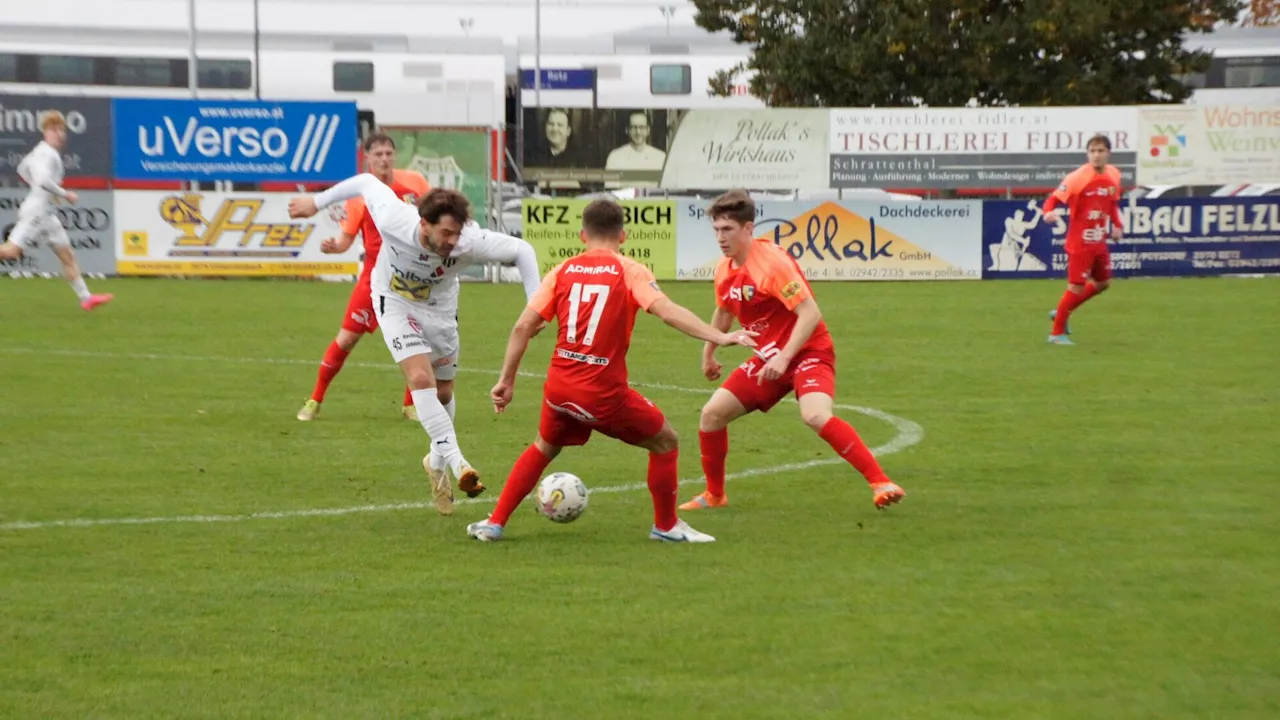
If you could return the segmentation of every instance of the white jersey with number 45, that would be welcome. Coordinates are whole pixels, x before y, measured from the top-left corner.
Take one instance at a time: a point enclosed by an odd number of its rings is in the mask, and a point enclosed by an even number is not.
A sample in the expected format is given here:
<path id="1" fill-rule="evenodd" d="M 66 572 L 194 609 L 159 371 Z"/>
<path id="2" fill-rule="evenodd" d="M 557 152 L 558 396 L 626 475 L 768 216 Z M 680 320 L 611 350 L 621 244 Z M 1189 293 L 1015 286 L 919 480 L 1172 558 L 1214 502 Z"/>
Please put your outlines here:
<path id="1" fill-rule="evenodd" d="M 515 237 L 482 229 L 472 220 L 464 225 L 459 242 L 447 258 L 443 258 L 418 242 L 420 218 L 416 208 L 397 197 L 392 189 L 372 174 L 363 174 L 346 180 L 315 196 L 316 207 L 323 208 L 358 196 L 363 197 L 368 211 L 384 242 L 371 275 L 372 295 L 397 297 L 436 313 L 452 316 L 457 313 L 460 272 L 475 264 L 494 263 L 517 266 L 528 298 L 539 286 L 539 273 L 535 251 L 527 242 Z"/>

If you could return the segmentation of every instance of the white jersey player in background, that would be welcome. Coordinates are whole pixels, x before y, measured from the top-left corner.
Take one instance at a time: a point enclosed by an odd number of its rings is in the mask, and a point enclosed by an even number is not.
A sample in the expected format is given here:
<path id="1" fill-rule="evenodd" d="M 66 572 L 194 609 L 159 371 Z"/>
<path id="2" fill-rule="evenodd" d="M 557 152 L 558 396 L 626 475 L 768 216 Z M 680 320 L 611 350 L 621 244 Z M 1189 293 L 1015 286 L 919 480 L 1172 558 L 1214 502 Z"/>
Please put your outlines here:
<path id="1" fill-rule="evenodd" d="M 289 205 L 290 218 L 309 218 L 323 208 L 361 195 L 384 242 L 370 278 L 374 311 L 391 355 L 405 374 L 420 421 L 431 441 L 431 450 L 422 462 L 432 482 L 435 508 L 444 516 L 453 513 L 453 495 L 448 473 L 452 472 L 461 490 L 472 498 L 485 491 L 477 471 L 467 462 L 459 446 L 451 414 L 436 394 L 452 397 L 460 346 L 457 317 L 460 272 L 472 265 L 489 263 L 516 264 L 528 299 L 541 284 L 534 248 L 519 238 L 484 230 L 471 220 L 468 199 L 456 190 L 433 189 L 420 199 L 417 208 L 407 204 L 373 174 L 363 174 L 344 181 L 317 195 L 292 198 Z"/>
<path id="2" fill-rule="evenodd" d="M 53 205 L 55 197 L 70 203 L 78 202 L 77 194 L 61 187 L 65 171 L 60 152 L 67 143 L 67 131 L 65 118 L 59 111 L 48 111 L 41 116 L 40 125 L 44 139 L 18 164 L 17 173 L 32 189 L 19 208 L 18 219 L 7 241 L 0 245 L 0 260 L 17 260 L 28 250 L 36 248 L 42 239 L 48 243 L 62 265 L 63 276 L 78 296 L 84 310 L 88 311 L 113 299 L 111 294 L 94 295 L 90 293 L 84 281 L 69 239 Z"/>

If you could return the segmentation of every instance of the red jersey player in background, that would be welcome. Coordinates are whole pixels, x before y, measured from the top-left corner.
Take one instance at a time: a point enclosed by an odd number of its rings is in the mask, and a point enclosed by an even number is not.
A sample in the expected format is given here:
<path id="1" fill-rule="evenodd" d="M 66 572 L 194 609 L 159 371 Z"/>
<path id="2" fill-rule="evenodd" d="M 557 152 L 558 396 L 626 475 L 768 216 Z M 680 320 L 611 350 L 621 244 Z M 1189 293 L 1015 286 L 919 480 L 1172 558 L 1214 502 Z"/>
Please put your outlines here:
<path id="1" fill-rule="evenodd" d="M 363 335 L 378 330 L 378 324 L 374 313 L 371 286 L 371 272 L 376 263 L 382 240 L 362 197 L 347 200 L 341 238 L 324 240 L 321 245 L 322 253 L 339 254 L 348 251 L 358 233 L 362 235 L 365 252 L 364 266 L 351 295 L 339 333 L 326 351 L 319 369 L 317 381 L 312 394 L 297 415 L 297 420 L 310 421 L 318 414 L 328 388 Z M 407 203 L 416 205 L 418 199 L 429 191 L 429 185 L 422 175 L 413 171 L 394 169 L 395 145 L 391 137 L 382 133 L 373 133 L 364 142 L 367 170 L 393 189 L 395 193 Z M 410 389 L 406 386 L 402 412 L 407 419 L 417 420 Z M 452 417 L 454 404 L 451 398 L 442 401 Z"/>
<path id="2" fill-rule="evenodd" d="M 490 392 L 497 413 L 511 404 L 518 367 L 531 337 L 551 318 L 558 318 L 558 337 L 545 384 L 538 439 L 518 458 L 490 518 L 467 526 L 468 535 L 483 541 L 499 540 L 512 513 L 536 485 L 542 472 L 565 446 L 584 445 L 595 431 L 649 451 L 648 484 L 653 499 L 655 520 L 649 538 L 666 542 L 714 542 L 714 538 L 691 528 L 677 517 L 678 437 L 660 410 L 628 385 L 626 359 L 637 311 L 645 310 L 687 335 L 718 345 L 735 344 L 753 347 L 752 332 L 729 333 L 716 330 L 661 293 L 650 269 L 618 253 L 625 239 L 623 209 L 612 200 L 595 200 L 584 210 L 580 235 L 588 250 L 554 268 L 543 280 L 511 332 L 499 381 Z"/>
<path id="3" fill-rule="evenodd" d="M 851 424 L 834 416 L 835 356 L 832 340 L 806 279 L 794 258 L 771 241 L 754 239 L 755 203 L 745 191 L 733 190 L 716 199 L 708 210 L 724 257 L 717 266 L 715 276 L 716 309 L 711 324 L 718 330 L 728 330 L 736 317 L 744 329 L 758 333 L 755 355 L 734 371 L 702 408 L 699 427 L 702 464 L 708 489 L 679 507 L 683 510 L 726 507 L 725 466 L 728 449 L 727 425 L 755 409 L 765 413 L 792 391 L 797 397 L 802 420 L 860 473 L 872 487 L 875 506 L 880 510 L 901 500 L 906 492 L 887 477 Z M 715 346 L 705 346 L 702 361 L 704 375 L 710 380 L 720 379 L 722 367 L 714 356 Z"/>
<path id="4" fill-rule="evenodd" d="M 1061 214 L 1055 209 L 1060 202 L 1067 204 L 1069 212 L 1065 249 L 1068 257 L 1068 286 L 1055 310 L 1050 312 L 1053 327 L 1047 342 L 1064 345 L 1074 345 L 1069 338 L 1068 320 L 1073 311 L 1091 298 L 1109 288 L 1111 273 L 1110 255 L 1107 243 L 1108 236 L 1117 241 L 1123 237 L 1123 220 L 1120 212 L 1121 174 L 1115 166 L 1108 164 L 1112 145 L 1106 136 L 1096 135 L 1087 142 L 1088 162 L 1065 177 L 1062 183 L 1048 199 L 1043 208 L 1044 222 L 1057 223 Z M 1108 234 L 1108 220 L 1112 224 Z"/>

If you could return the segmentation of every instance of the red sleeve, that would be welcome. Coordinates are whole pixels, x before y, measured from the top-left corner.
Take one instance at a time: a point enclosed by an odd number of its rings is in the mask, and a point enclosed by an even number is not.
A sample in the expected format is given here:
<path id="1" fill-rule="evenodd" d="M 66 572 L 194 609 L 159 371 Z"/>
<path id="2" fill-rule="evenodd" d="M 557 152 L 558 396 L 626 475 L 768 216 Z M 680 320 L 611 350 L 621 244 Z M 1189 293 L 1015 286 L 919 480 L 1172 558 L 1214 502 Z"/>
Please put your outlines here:
<path id="1" fill-rule="evenodd" d="M 1124 226 L 1123 217 L 1120 208 L 1120 201 L 1117 199 L 1112 205 L 1111 219 L 1115 227 L 1124 230 Z"/>

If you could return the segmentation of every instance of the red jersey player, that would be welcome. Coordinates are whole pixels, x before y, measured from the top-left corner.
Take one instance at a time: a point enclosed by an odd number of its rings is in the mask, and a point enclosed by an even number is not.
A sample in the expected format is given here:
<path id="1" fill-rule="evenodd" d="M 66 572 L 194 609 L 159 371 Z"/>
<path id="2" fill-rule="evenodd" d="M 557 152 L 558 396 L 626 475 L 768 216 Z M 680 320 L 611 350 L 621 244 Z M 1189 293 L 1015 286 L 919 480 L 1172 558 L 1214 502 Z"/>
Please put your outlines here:
<path id="1" fill-rule="evenodd" d="M 588 250 L 564 262 L 546 275 L 511 332 L 499 381 L 490 393 L 497 413 L 511 403 L 518 367 L 531 337 L 545 322 L 558 318 L 558 337 L 545 384 L 538 439 L 518 458 L 490 518 L 467 526 L 468 535 L 483 541 L 499 540 L 511 515 L 538 482 L 541 473 L 565 446 L 584 445 L 594 431 L 649 450 L 648 485 L 653 499 L 655 520 L 649 538 L 667 542 L 714 542 L 714 538 L 691 528 L 676 516 L 678 439 L 660 409 L 628 385 L 626 359 L 637 311 L 645 310 L 684 333 L 717 345 L 736 344 L 753 347 L 752 332 L 720 332 L 662 294 L 650 270 L 617 252 L 625 237 L 623 208 L 611 200 L 595 200 L 583 212 L 581 237 Z"/>
<path id="2" fill-rule="evenodd" d="M 1088 163 L 1067 175 L 1061 184 L 1045 203 L 1043 218 L 1048 223 L 1057 223 L 1061 214 L 1055 209 L 1059 203 L 1066 203 L 1069 209 L 1068 228 L 1065 247 L 1068 258 L 1068 286 L 1057 307 L 1050 315 L 1053 326 L 1048 342 L 1070 346 L 1068 322 L 1071 313 L 1095 295 L 1106 290 L 1110 286 L 1111 269 L 1108 236 L 1117 241 L 1122 238 L 1123 220 L 1120 212 L 1121 176 L 1117 168 L 1109 164 L 1111 144 L 1106 136 L 1096 135 L 1087 142 Z M 1108 234 L 1108 220 L 1112 226 Z"/>
<path id="3" fill-rule="evenodd" d="M 727 330 L 736 316 L 744 329 L 758 333 L 755 355 L 735 370 L 702 408 L 699 427 L 702 464 L 708 489 L 679 507 L 683 510 L 726 507 L 725 462 L 728 450 L 727 425 L 751 411 L 767 412 L 793 390 L 797 398 L 802 420 L 863 475 L 872 488 L 878 510 L 900 501 L 906 493 L 887 477 L 852 425 L 834 416 L 835 358 L 833 343 L 807 281 L 795 260 L 774 242 L 754 239 L 755 203 L 745 191 L 735 190 L 720 196 L 708 209 L 723 255 L 715 274 L 716 309 L 711 323 L 717 330 Z M 714 355 L 715 347 L 708 345 L 703 351 L 703 372 L 710 381 L 720 378 L 722 367 Z"/>
<path id="4" fill-rule="evenodd" d="M 350 297 L 339 333 L 326 351 L 319 369 L 317 381 L 312 395 L 297 414 L 297 420 L 306 421 L 314 419 L 319 412 L 329 385 L 341 370 L 347 358 L 363 335 L 377 330 L 378 326 L 373 307 L 370 277 L 383 241 L 361 196 L 347 200 L 341 238 L 324 240 L 321 246 L 321 251 L 330 254 L 347 252 L 357 233 L 362 234 L 365 253 L 364 266 Z M 395 143 L 388 135 L 376 133 L 369 136 L 364 143 L 368 171 L 390 186 L 399 198 L 412 205 L 430 190 L 423 175 L 413 171 L 394 169 Z M 410 390 L 406 387 L 402 412 L 406 418 L 417 420 Z M 454 404 L 451 396 L 440 400 L 452 414 Z"/>

